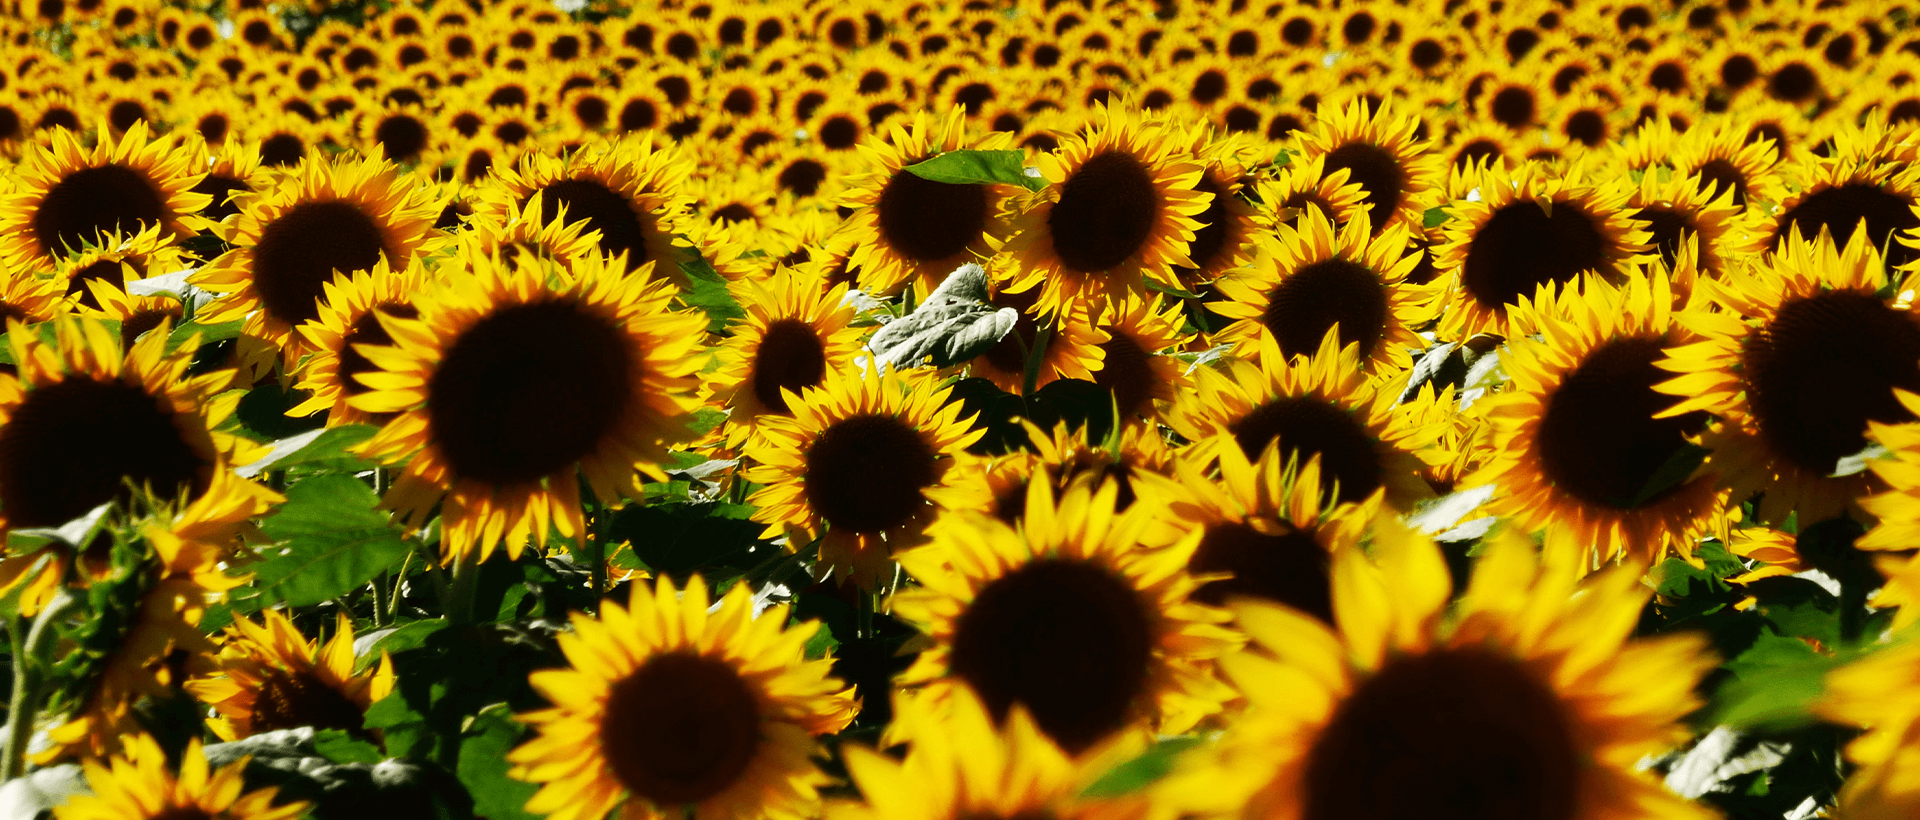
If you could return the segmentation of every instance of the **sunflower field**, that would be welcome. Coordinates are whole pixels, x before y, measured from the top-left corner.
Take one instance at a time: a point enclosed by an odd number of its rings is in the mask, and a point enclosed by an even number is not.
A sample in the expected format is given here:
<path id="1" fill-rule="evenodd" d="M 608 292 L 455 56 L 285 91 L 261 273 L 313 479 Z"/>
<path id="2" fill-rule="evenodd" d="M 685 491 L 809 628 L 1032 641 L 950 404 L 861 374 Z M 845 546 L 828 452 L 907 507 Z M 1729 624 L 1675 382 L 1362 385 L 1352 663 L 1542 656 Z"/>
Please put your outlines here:
<path id="1" fill-rule="evenodd" d="M 5 0 L 0 13 L 0 681 L 0 820 L 812 820 L 1700 820 L 1920 818 L 1920 103 L 1920 3 L 1913 0 L 411 0 Z"/>

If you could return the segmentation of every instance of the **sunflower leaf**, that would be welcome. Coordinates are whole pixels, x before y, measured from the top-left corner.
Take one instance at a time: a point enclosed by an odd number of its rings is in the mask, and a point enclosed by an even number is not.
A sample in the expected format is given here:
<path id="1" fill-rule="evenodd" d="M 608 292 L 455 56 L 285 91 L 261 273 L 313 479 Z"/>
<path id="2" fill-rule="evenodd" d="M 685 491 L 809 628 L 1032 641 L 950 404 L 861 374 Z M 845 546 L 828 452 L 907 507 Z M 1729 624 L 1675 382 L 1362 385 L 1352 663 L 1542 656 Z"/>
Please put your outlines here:
<path id="1" fill-rule="evenodd" d="M 910 314 L 883 326 L 869 339 L 868 346 L 875 354 L 877 363 L 897 368 L 914 367 L 928 361 L 935 367 L 945 367 L 967 361 L 985 353 L 1012 331 L 1021 314 L 1014 308 L 996 308 L 984 301 L 986 290 L 984 269 L 975 264 L 966 264 L 952 273 L 931 296 Z"/>
<path id="2" fill-rule="evenodd" d="M 169 354 L 174 352 L 189 339 L 197 335 L 199 339 L 199 345 L 203 347 L 216 342 L 237 338 L 240 334 L 243 323 L 242 319 L 208 325 L 190 321 L 181 323 L 170 332 L 164 351 Z"/>
<path id="3" fill-rule="evenodd" d="M 1823 691 L 1826 674 L 1842 662 L 1842 658 L 1820 653 L 1802 639 L 1775 634 L 1769 630 L 1762 633 L 1747 650 L 1724 666 L 1735 676 L 1713 695 L 1713 718 L 1716 722 L 1740 728 L 1760 727 L 1782 729 L 1808 724 L 1814 720 L 1810 710 L 1812 703 Z"/>
<path id="4" fill-rule="evenodd" d="M 1656 469 L 1636 495 L 1623 506 L 1627 509 L 1634 509 L 1688 480 L 1712 451 L 1689 443 L 1685 444 Z"/>
<path id="5" fill-rule="evenodd" d="M 726 280 L 709 264 L 700 259 L 680 265 L 691 285 L 680 297 L 685 304 L 703 311 L 708 317 L 710 333 L 723 334 L 730 321 L 744 317 L 745 313 L 731 293 Z"/>
<path id="6" fill-rule="evenodd" d="M 1015 185 L 1035 191 L 1045 188 L 1045 179 L 1029 175 L 1024 165 L 1025 153 L 1019 150 L 984 150 L 965 149 L 945 152 L 904 169 L 924 179 L 950 184 L 998 184 Z"/>
<path id="7" fill-rule="evenodd" d="M 480 711 L 463 732 L 456 774 L 473 799 L 475 814 L 496 820 L 533 820 L 537 815 L 528 814 L 522 808 L 539 789 L 539 784 L 509 778 L 507 755 L 525 733 L 525 726 L 514 720 L 507 704 L 495 704 Z"/>
<path id="8" fill-rule="evenodd" d="M 1119 797 L 1139 792 L 1171 773 L 1177 756 L 1202 742 L 1198 737 L 1175 737 L 1162 740 L 1140 755 L 1115 767 L 1086 788 L 1080 796 L 1088 798 L 1104 798 Z"/>
<path id="9" fill-rule="evenodd" d="M 370 438 L 380 429 L 374 425 L 354 424 L 312 430 L 275 441 L 270 452 L 254 462 L 235 468 L 234 473 L 249 479 L 259 475 L 269 467 L 280 468 L 324 460 L 353 458 L 349 448 Z"/>
<path id="10" fill-rule="evenodd" d="M 1423 227 L 1428 230 L 1441 226 L 1451 218 L 1450 213 L 1442 206 L 1427 209 L 1423 216 Z"/>
<path id="11" fill-rule="evenodd" d="M 262 550 L 264 561 L 252 567 L 259 596 L 252 602 L 262 606 L 279 600 L 294 606 L 306 606 L 336 598 L 362 585 L 401 562 L 410 551 L 402 532 L 391 524 L 389 516 L 376 508 L 380 500 L 368 485 L 350 475 L 322 475 L 300 481 L 287 490 L 287 503 L 261 522 L 261 529 L 277 543 Z"/>
<path id="12" fill-rule="evenodd" d="M 1891 451 L 1883 445 L 1870 441 L 1862 450 L 1838 459 L 1834 470 L 1828 477 L 1839 478 L 1855 475 L 1866 471 L 1871 462 L 1889 455 Z"/>

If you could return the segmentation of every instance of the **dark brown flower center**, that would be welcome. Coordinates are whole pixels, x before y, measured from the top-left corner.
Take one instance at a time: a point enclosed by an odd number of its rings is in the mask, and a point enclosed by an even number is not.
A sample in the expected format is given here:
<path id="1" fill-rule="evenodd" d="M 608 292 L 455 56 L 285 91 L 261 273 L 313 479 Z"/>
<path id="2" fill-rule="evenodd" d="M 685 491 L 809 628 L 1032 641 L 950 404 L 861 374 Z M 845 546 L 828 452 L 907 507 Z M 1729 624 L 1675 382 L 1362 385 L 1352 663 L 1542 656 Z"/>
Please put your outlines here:
<path id="1" fill-rule="evenodd" d="M 757 697 L 732 664 L 691 653 L 669 653 L 649 657 L 630 675 L 612 685 L 598 737 L 611 770 L 627 789 L 661 807 L 696 803 L 726 791 L 747 771 L 761 742 L 761 707 Z"/>
<path id="2" fill-rule="evenodd" d="M 1868 293 L 1833 291 L 1783 303 L 1772 321 L 1748 340 L 1743 353 L 1743 371 L 1754 416 L 1771 447 L 1802 468 L 1824 475 L 1833 471 L 1839 459 L 1864 449 L 1867 421 L 1896 422 L 1912 419 L 1893 394 L 1894 387 L 1920 392 L 1920 327 L 1907 311 L 1896 311 Z"/>
<path id="3" fill-rule="evenodd" d="M 1242 522 L 1227 522 L 1209 525 L 1188 566 L 1192 573 L 1232 572 L 1233 578 L 1203 583 L 1192 597 L 1207 604 L 1221 605 L 1231 596 L 1254 596 L 1286 604 L 1331 624 L 1333 620 L 1329 557 L 1310 532 L 1282 525 L 1284 532 L 1264 533 Z"/>
<path id="4" fill-rule="evenodd" d="M 270 136 L 263 140 L 260 146 L 260 164 L 270 167 L 285 167 L 297 164 L 306 156 L 307 148 L 305 141 L 295 134 L 282 132 Z"/>
<path id="5" fill-rule="evenodd" d="M 1353 142 L 1341 146 L 1328 153 L 1325 158 L 1325 174 L 1331 174 L 1340 169 L 1348 169 L 1351 182 L 1359 184 L 1365 189 L 1372 232 L 1376 235 L 1386 227 L 1400 205 L 1407 182 L 1407 175 L 1397 158 L 1389 151 L 1371 143 Z"/>
<path id="6" fill-rule="evenodd" d="M 1028 708 L 1042 730 L 1071 753 L 1082 751 L 1131 722 L 1135 704 L 1149 685 L 1154 643 L 1153 619 L 1141 597 L 1124 579 L 1105 567 L 1079 560 L 1041 558 L 1013 570 L 983 587 L 958 621 L 950 658 L 951 672 L 973 686 L 997 718 L 1003 719 L 1016 701 Z"/>
<path id="7" fill-rule="evenodd" d="M 1439 820 L 1570 820 L 1575 816 L 1581 763 L 1564 708 L 1552 690 L 1514 660 L 1485 649 L 1459 648 L 1398 657 L 1361 683 L 1315 740 L 1307 761 L 1303 819 L 1308 820 L 1380 820 L 1421 817 Z"/>
<path id="8" fill-rule="evenodd" d="M 825 347 L 817 332 L 804 319 L 779 319 L 769 325 L 754 355 L 751 378 L 754 395 L 764 407 L 783 414 L 791 411 L 782 389 L 799 393 L 803 388 L 817 386 L 824 376 L 826 369 Z"/>
<path id="9" fill-rule="evenodd" d="M 429 383 L 428 411 L 434 439 L 457 477 L 501 485 L 533 482 L 567 468 L 595 451 L 604 437 L 615 430 L 631 407 L 641 352 L 617 324 L 571 298 L 501 307 L 453 340 Z"/>
<path id="10" fill-rule="evenodd" d="M 1158 382 L 1152 366 L 1154 354 L 1140 345 L 1131 334 L 1122 329 L 1114 328 L 1108 341 L 1100 345 L 1104 358 L 1101 369 L 1093 373 L 1095 384 L 1111 392 L 1115 405 L 1122 417 L 1144 414 L 1151 411 L 1151 401 Z"/>
<path id="11" fill-rule="evenodd" d="M 835 422 L 822 432 L 805 453 L 805 494 L 811 508 L 834 528 L 855 533 L 880 533 L 906 523 L 928 503 L 922 491 L 937 481 L 936 454 L 913 427 L 892 416 L 858 415 Z"/>
<path id="12" fill-rule="evenodd" d="M 47 527 L 61 525 L 108 501 L 125 498 L 125 481 L 150 487 L 162 498 L 193 497 L 206 489 L 202 471 L 208 465 L 176 426 L 173 412 L 156 397 L 133 385 L 73 376 L 55 384 L 29 390 L 0 431 L 0 507 L 12 527 Z"/>
<path id="13" fill-rule="evenodd" d="M 310 672 L 290 672 L 271 668 L 265 674 L 253 709 L 253 728 L 256 733 L 310 726 L 319 729 L 339 729 L 357 733 L 363 729 L 364 718 L 360 708 L 343 694 Z"/>
<path id="14" fill-rule="evenodd" d="M 586 220 L 588 229 L 601 231 L 599 247 L 608 254 L 628 253 L 628 271 L 634 270 L 648 260 L 647 236 L 648 228 L 627 198 L 593 179 L 580 178 L 557 181 L 539 191 L 546 220 L 550 222 L 558 217 L 559 205 L 567 206 L 566 225 Z"/>
<path id="15" fill-rule="evenodd" d="M 1661 338 L 1621 338 L 1596 348 L 1549 393 L 1535 443 L 1545 477 L 1562 490 L 1584 503 L 1628 509 L 1658 471 L 1686 445 L 1686 435 L 1705 425 L 1706 415 L 1698 412 L 1668 418 L 1653 418 L 1677 402 L 1677 397 L 1655 392 L 1654 386 L 1673 377 L 1654 365 L 1663 355 Z M 1672 487 L 1645 501 L 1652 504 L 1672 493 Z"/>
<path id="16" fill-rule="evenodd" d="M 136 232 L 143 226 L 161 223 L 166 217 L 165 206 L 155 185 L 141 172 L 115 163 L 80 169 L 68 174 L 49 189 L 32 216 L 34 237 L 44 252 L 54 257 L 94 242 L 102 232 Z"/>
<path id="17" fill-rule="evenodd" d="M 299 203 L 266 225 L 253 252 L 253 286 L 268 315 L 292 326 L 318 317 L 318 300 L 324 296 L 324 286 L 339 272 L 365 271 L 373 268 L 387 251 L 379 224 L 358 205 L 350 201 L 337 200 Z"/>
<path id="18" fill-rule="evenodd" d="M 192 188 L 193 192 L 209 195 L 212 201 L 200 213 L 207 218 L 218 221 L 239 213 L 241 208 L 229 201 L 231 196 L 252 190 L 243 181 L 229 177 L 210 173 Z"/>
<path id="19" fill-rule="evenodd" d="M 428 140 L 428 129 L 417 117 L 401 114 L 383 119 L 375 128 L 374 139 L 381 147 L 384 156 L 387 160 L 398 162 L 414 158 L 426 147 Z"/>
<path id="20" fill-rule="evenodd" d="M 1373 435 L 1354 416 L 1352 411 L 1312 396 L 1286 396 L 1274 399 L 1256 407 L 1245 416 L 1229 425 L 1229 431 L 1249 459 L 1258 459 L 1268 444 L 1278 439 L 1283 457 L 1304 462 L 1315 455 L 1320 455 L 1323 479 L 1329 488 L 1337 481 L 1339 502 L 1357 502 L 1363 500 L 1381 485 L 1381 469 Z"/>
<path id="21" fill-rule="evenodd" d="M 1039 339 L 1039 321 L 1031 311 L 1042 291 L 1038 287 L 1018 293 L 1001 292 L 993 295 L 989 301 L 996 308 L 1012 307 L 1021 312 L 1013 329 L 983 355 L 993 367 L 1005 373 L 1019 374 L 1024 372 L 1027 352 Z M 1061 337 L 1058 329 L 1048 335 L 1047 346 L 1050 351 Z"/>
<path id="22" fill-rule="evenodd" d="M 1532 297 L 1541 284 L 1571 282 L 1580 272 L 1599 269 L 1607 263 L 1606 241 L 1596 224 L 1596 218 L 1573 202 L 1553 202 L 1551 215 L 1533 200 L 1521 200 L 1498 209 L 1473 236 L 1463 267 L 1462 278 L 1467 289 L 1483 307 L 1497 310 L 1516 303 L 1523 297 Z"/>
<path id="23" fill-rule="evenodd" d="M 1056 255 L 1070 268 L 1081 273 L 1102 273 L 1129 258 L 1151 237 L 1161 201 L 1151 171 L 1131 153 L 1114 150 L 1091 157 L 1065 181 L 1048 219 Z"/>
<path id="24" fill-rule="evenodd" d="M 1772 247 L 1778 249 L 1796 232 L 1809 240 L 1817 238 L 1823 228 L 1830 232 L 1837 246 L 1844 246 L 1864 220 L 1869 243 L 1874 247 L 1886 249 L 1888 267 L 1903 266 L 1920 258 L 1920 253 L 1892 239 L 1895 231 L 1910 232 L 1920 227 L 1920 216 L 1913 213 L 1914 199 L 1889 192 L 1877 184 L 1857 182 L 1824 189 L 1807 197 L 1778 217 Z"/>
<path id="25" fill-rule="evenodd" d="M 1699 176 L 1698 186 L 1700 191 L 1712 198 L 1716 198 L 1730 190 L 1733 192 L 1732 202 L 1736 207 L 1745 208 L 1747 201 L 1747 182 L 1744 175 L 1735 164 L 1726 159 L 1714 159 L 1700 165 L 1695 172 Z"/>
<path id="26" fill-rule="evenodd" d="M 66 295 L 78 297 L 80 304 L 93 309 L 99 309 L 100 305 L 87 283 L 96 280 L 104 282 L 118 289 L 124 290 L 126 278 L 121 260 L 106 258 L 95 261 L 72 273 L 66 289 Z"/>
<path id="27" fill-rule="evenodd" d="M 1214 180 L 1212 173 L 1203 173 L 1193 189 L 1212 196 L 1207 208 L 1197 219 L 1201 224 L 1189 246 L 1188 255 L 1195 265 L 1192 269 L 1182 266 L 1175 268 L 1183 279 L 1198 276 L 1201 272 L 1212 271 L 1212 267 L 1226 248 L 1233 216 L 1230 210 L 1225 186 Z"/>
<path id="28" fill-rule="evenodd" d="M 171 320 L 177 324 L 184 316 L 184 307 L 175 302 L 166 308 L 141 308 L 121 320 L 121 338 L 123 348 L 130 348 L 143 334 L 156 328 L 164 321 Z"/>
<path id="29" fill-rule="evenodd" d="M 888 247 L 913 261 L 928 262 L 948 259 L 962 252 L 982 235 L 989 216 L 986 186 L 978 184 L 953 184 L 927 180 L 903 169 L 896 172 L 884 188 L 876 206 L 879 230 Z"/>
<path id="30" fill-rule="evenodd" d="M 1692 213 L 1675 209 L 1669 205 L 1657 204 L 1641 209 L 1633 214 L 1633 218 L 1644 222 L 1651 235 L 1651 243 L 1668 269 L 1672 270 L 1677 260 L 1681 245 L 1687 236 L 1699 236 L 1699 229 L 1693 222 Z"/>
<path id="31" fill-rule="evenodd" d="M 1308 263 L 1285 277 L 1273 290 L 1260 320 L 1273 334 L 1283 353 L 1289 356 L 1314 354 L 1328 331 L 1338 325 L 1341 345 L 1358 343 L 1362 357 L 1370 356 L 1383 338 L 1390 315 L 1389 297 L 1378 276 L 1369 267 L 1343 257 Z"/>
<path id="32" fill-rule="evenodd" d="M 390 346 L 394 341 L 378 318 L 377 313 L 384 312 L 392 316 L 407 319 L 417 318 L 420 312 L 411 305 L 397 302 L 377 305 L 361 314 L 351 325 L 341 344 L 336 382 L 349 395 L 358 395 L 371 390 L 356 378 L 359 374 L 378 371 L 379 367 L 356 349 L 355 345 Z"/>

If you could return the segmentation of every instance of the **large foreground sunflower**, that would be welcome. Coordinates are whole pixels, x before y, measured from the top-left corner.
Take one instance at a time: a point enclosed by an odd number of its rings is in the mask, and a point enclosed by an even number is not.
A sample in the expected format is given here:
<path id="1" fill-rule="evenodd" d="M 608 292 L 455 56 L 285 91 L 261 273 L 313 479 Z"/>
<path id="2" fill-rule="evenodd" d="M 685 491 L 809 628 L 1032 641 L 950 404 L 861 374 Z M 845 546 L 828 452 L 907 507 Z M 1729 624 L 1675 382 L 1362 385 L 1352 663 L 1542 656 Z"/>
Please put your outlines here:
<path id="1" fill-rule="evenodd" d="M 705 583 L 696 574 L 682 595 L 664 576 L 655 587 L 634 583 L 628 607 L 603 602 L 599 618 L 573 614 L 574 631 L 558 637 L 571 668 L 532 673 L 530 682 L 553 706 L 519 716 L 539 733 L 509 753 L 510 776 L 542 784 L 525 809 L 558 820 L 598 820 L 617 808 L 624 818 L 692 817 L 701 820 L 756 817 L 797 820 L 817 811 L 818 789 L 831 781 L 810 758 L 822 752 L 814 737 L 843 729 L 858 708 L 852 692 L 830 677 L 831 660 L 806 660 L 806 644 L 820 625 L 812 620 L 787 629 L 787 607 L 775 606 L 755 617 L 750 585 L 738 584 L 712 608 Z"/>
<path id="2" fill-rule="evenodd" d="M 1335 629 L 1293 610 L 1262 602 L 1243 602 L 1233 609 L 1253 644 L 1218 663 L 1251 704 L 1221 744 L 1194 756 L 1160 787 L 1167 807 L 1191 816 L 1317 820 L 1422 817 L 1465 820 L 1498 817 L 1615 820 L 1710 818 L 1713 812 L 1665 791 L 1658 781 L 1640 772 L 1640 761 L 1685 740 L 1689 732 L 1679 720 L 1699 705 L 1693 686 L 1715 663 L 1701 638 L 1687 635 L 1633 641 L 1629 636 L 1650 593 L 1639 584 L 1640 565 L 1612 569 L 1577 587 L 1571 566 L 1540 565 L 1530 540 L 1510 535 L 1487 542 L 1463 599 L 1449 608 L 1451 585 L 1443 555 L 1430 541 L 1383 519 L 1372 541 L 1377 567 L 1362 550 L 1343 550 L 1333 558 Z"/>
<path id="3" fill-rule="evenodd" d="M 1779 523 L 1796 510 L 1803 525 L 1840 514 L 1877 485 L 1868 471 L 1836 476 L 1838 462 L 1865 449 L 1869 422 L 1908 422 L 1915 417 L 1896 399 L 1895 388 L 1920 392 L 1920 320 L 1898 296 L 1900 277 L 1890 273 L 1867 233 L 1857 233 L 1842 249 L 1825 231 L 1812 241 L 1795 239 L 1730 281 L 1700 280 L 1698 307 L 1678 314 L 1676 320 L 1703 340 L 1671 350 L 1661 367 L 1679 374 L 1657 389 L 1684 399 L 1662 413 L 1670 417 L 1701 410 L 1723 419 L 1704 440 L 1714 451 L 1707 463 L 1719 469 L 1736 503 L 1763 492 L 1758 512 L 1761 523 Z"/>
<path id="4" fill-rule="evenodd" d="M 869 369 L 830 373 L 818 387 L 782 391 L 790 416 L 764 416 L 758 427 L 762 434 L 748 442 L 746 455 L 756 464 L 745 473 L 748 480 L 767 485 L 753 496 L 754 519 L 768 524 L 767 536 L 786 534 L 797 540 L 820 538 L 819 559 L 870 588 L 892 577 L 892 557 L 897 551 L 923 542 L 934 513 L 926 491 L 942 483 L 954 455 L 985 433 L 969 429 L 959 418 L 961 403 L 947 403 L 947 392 L 934 380 Z"/>
<path id="5" fill-rule="evenodd" d="M 394 346 L 354 348 L 378 369 L 357 375 L 371 391 L 349 398 L 350 406 L 367 413 L 398 413 L 362 449 L 371 456 L 393 462 L 409 459 L 385 500 L 417 525 L 437 508 L 443 523 L 442 550 L 449 561 L 476 551 L 482 561 L 502 540 L 513 557 L 529 542 L 544 544 L 551 528 L 568 537 L 583 533 L 579 476 L 602 501 L 639 496 L 639 473 L 665 478 L 656 464 L 666 458 L 664 443 L 686 436 L 684 416 L 694 407 L 695 351 L 704 336 L 704 321 L 696 315 L 669 309 L 672 288 L 645 269 L 628 276 L 619 257 L 588 257 L 567 270 L 546 259 L 512 268 L 495 257 L 463 253 L 452 272 L 419 297 L 419 318 L 378 314 Z"/>
<path id="6" fill-rule="evenodd" d="M 153 138 L 143 121 L 116 139 L 104 132 L 90 149 L 76 132 L 58 128 L 47 145 L 37 147 L 26 159 L 11 168 L 12 191 L 0 199 L 0 253 L 15 270 L 48 270 L 60 258 L 97 243 L 101 233 L 136 234 L 153 225 L 170 238 L 191 237 L 204 222 L 193 215 L 209 204 L 208 196 L 193 191 L 201 172 L 189 164 L 193 153 L 170 140 Z"/>
<path id="7" fill-rule="evenodd" d="M 1144 507 L 1115 512 L 1116 484 L 1081 481 L 1057 497 L 1047 482 L 1032 482 L 1018 530 L 979 512 L 954 512 L 942 517 L 931 544 L 899 556 L 902 565 L 922 585 L 892 597 L 893 612 L 924 630 L 933 643 L 897 681 L 902 687 L 939 708 L 959 686 L 972 687 L 999 721 L 1005 721 L 1015 703 L 1024 705 L 1045 735 L 1074 755 L 1145 730 L 1179 734 L 1219 708 L 1223 695 L 1206 662 L 1233 647 L 1237 636 L 1220 626 L 1220 611 L 1189 601 L 1195 582 L 1183 569 L 1196 538 L 1165 548 L 1142 547 L 1141 536 L 1151 517 Z M 927 726 L 910 721 L 893 727 L 909 739 Z"/>
<path id="8" fill-rule="evenodd" d="M 220 676 L 188 681 L 184 688 L 221 715 L 209 723 L 215 734 L 231 741 L 274 730 L 308 727 L 362 733 L 365 708 L 390 694 L 395 680 L 391 662 L 384 652 L 376 667 L 355 675 L 354 629 L 344 613 L 340 612 L 333 637 L 323 645 L 302 635 L 287 616 L 276 610 L 267 610 L 261 624 L 239 616 L 229 628 L 219 656 Z"/>
<path id="9" fill-rule="evenodd" d="M 244 792 L 243 772 L 247 760 L 236 761 L 212 771 L 199 738 L 190 739 L 181 755 L 178 776 L 169 771 L 169 758 L 154 737 L 142 733 L 130 743 L 127 752 L 105 761 L 89 760 L 82 764 L 92 794 L 76 796 L 54 809 L 54 820 L 181 820 L 185 818 L 206 818 L 210 820 L 295 820 L 305 815 L 309 804 L 297 800 L 276 805 L 277 786 Z"/>
<path id="10" fill-rule="evenodd" d="M 1709 421 L 1703 412 L 1659 416 L 1680 399 L 1654 390 L 1671 376 L 1656 366 L 1668 350 L 1693 340 L 1673 319 L 1666 273 L 1657 271 L 1617 289 L 1603 282 L 1589 282 L 1584 293 L 1564 291 L 1556 301 L 1513 308 L 1540 313 L 1522 321 L 1541 332 L 1541 339 L 1516 338 L 1502 360 L 1513 388 L 1488 400 L 1483 412 L 1493 422 L 1495 457 L 1466 484 L 1495 484 L 1499 489 L 1489 509 L 1529 530 L 1545 532 L 1547 547 L 1607 561 L 1624 552 L 1643 562 L 1657 563 L 1670 547 L 1685 551 L 1721 517 L 1725 499 L 1710 470 L 1689 475 L 1663 476 L 1689 446 L 1688 436 L 1701 432 Z"/>

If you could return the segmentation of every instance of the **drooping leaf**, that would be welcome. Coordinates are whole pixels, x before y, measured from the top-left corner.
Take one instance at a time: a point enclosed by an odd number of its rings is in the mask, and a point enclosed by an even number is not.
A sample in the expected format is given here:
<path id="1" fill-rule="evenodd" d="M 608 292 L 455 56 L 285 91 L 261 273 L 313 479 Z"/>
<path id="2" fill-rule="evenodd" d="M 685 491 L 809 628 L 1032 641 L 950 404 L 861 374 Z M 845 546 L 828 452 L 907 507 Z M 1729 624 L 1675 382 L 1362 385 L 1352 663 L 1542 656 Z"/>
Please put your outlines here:
<path id="1" fill-rule="evenodd" d="M 204 347 L 213 343 L 237 338 L 240 334 L 243 323 L 242 319 L 208 325 L 190 321 L 181 323 L 170 332 L 165 349 L 167 353 L 172 353 L 189 339 L 198 336 L 200 346 Z"/>
<path id="2" fill-rule="evenodd" d="M 951 184 L 972 184 L 995 183 L 1020 186 L 1030 190 L 1039 190 L 1047 185 L 1044 179 L 1026 172 L 1024 152 L 1017 150 L 987 150 L 963 149 L 947 152 L 907 167 L 907 171 L 926 180 Z"/>
<path id="3" fill-rule="evenodd" d="M 702 259 L 680 265 L 690 282 L 690 287 L 679 296 L 686 305 L 702 310 L 707 315 L 709 332 L 723 333 L 730 322 L 743 317 L 745 313 L 733 296 L 724 278 Z"/>
<path id="4" fill-rule="evenodd" d="M 327 460 L 355 458 L 348 449 L 370 438 L 380 429 L 374 425 L 354 424 L 306 431 L 274 442 L 268 454 L 253 462 L 234 469 L 237 474 L 250 478 L 257 476 L 270 467 L 281 468 Z"/>
<path id="5" fill-rule="evenodd" d="M 1162 740 L 1137 757 L 1119 765 L 1095 781 L 1081 793 L 1084 798 L 1114 798 L 1137 793 L 1163 778 L 1171 772 L 1179 755 L 1201 743 L 1198 737 L 1184 736 Z"/>
<path id="6" fill-rule="evenodd" d="M 494 820 L 537 820 L 537 816 L 524 811 L 525 804 L 539 789 L 540 785 L 507 777 L 507 754 L 526 733 L 526 727 L 514 719 L 505 704 L 495 704 L 479 711 L 463 732 L 456 774 L 473 799 L 476 814 Z"/>
<path id="7" fill-rule="evenodd" d="M 401 562 L 411 550 L 402 533 L 378 507 L 379 499 L 365 483 L 348 475 L 324 475 L 301 480 L 287 491 L 288 502 L 261 522 L 261 528 L 275 543 L 261 551 L 265 560 L 251 566 L 260 606 L 282 600 L 293 606 L 312 605 L 347 593 Z"/>

